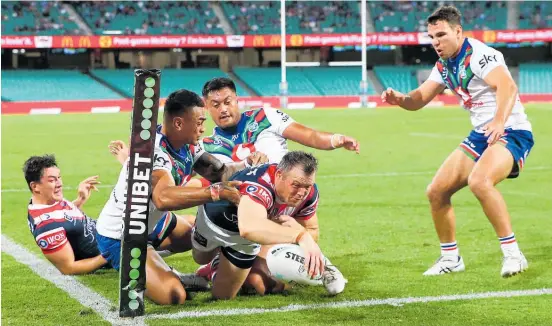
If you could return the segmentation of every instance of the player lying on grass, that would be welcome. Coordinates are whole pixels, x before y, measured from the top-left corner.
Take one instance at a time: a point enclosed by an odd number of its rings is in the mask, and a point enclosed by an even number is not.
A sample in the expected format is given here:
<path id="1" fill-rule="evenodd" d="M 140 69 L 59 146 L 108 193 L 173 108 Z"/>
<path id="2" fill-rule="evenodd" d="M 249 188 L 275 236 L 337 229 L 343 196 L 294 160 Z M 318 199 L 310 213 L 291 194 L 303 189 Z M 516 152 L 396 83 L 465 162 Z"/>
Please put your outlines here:
<path id="1" fill-rule="evenodd" d="M 287 114 L 279 110 L 268 108 L 262 108 L 241 113 L 238 106 L 238 99 L 234 82 L 227 78 L 215 78 L 205 83 L 202 93 L 209 113 L 216 125 L 211 136 L 203 138 L 204 149 L 218 158 L 223 162 L 240 162 L 251 153 L 261 152 L 267 155 L 271 163 L 279 163 L 281 159 L 288 151 L 287 143 L 288 139 L 309 147 L 324 150 L 330 150 L 341 148 L 359 153 L 361 144 L 355 139 L 348 136 L 318 131 L 305 126 L 295 121 Z M 279 289 L 284 285 L 279 283 L 268 274 L 265 258 L 270 246 L 263 246 L 257 260 L 251 270 L 251 276 L 246 280 L 246 285 L 255 289 L 260 294 L 271 293 L 273 288 Z M 312 233 L 314 239 L 318 241 L 318 220 L 316 216 L 308 220 L 300 220 Z M 199 275 L 209 276 L 209 264 L 198 270 Z"/>
<path id="2" fill-rule="evenodd" d="M 46 155 L 42 156 L 32 156 L 25 163 L 23 169 L 25 178 L 32 195 L 28 208 L 28 224 L 31 232 L 46 258 L 63 274 L 69 275 L 90 273 L 104 266 L 109 262 L 101 256 L 97 246 L 95 234 L 96 228 L 96 222 L 84 214 L 81 209 L 84 204 L 89 198 L 92 190 L 97 190 L 96 186 L 99 182 L 97 176 L 89 177 L 80 183 L 78 189 L 78 198 L 73 201 L 68 200 L 63 197 L 63 183 L 60 170 L 53 155 Z"/>
<path id="3" fill-rule="evenodd" d="M 148 224 L 149 242 L 146 263 L 146 296 L 158 304 L 183 304 L 186 298 L 186 292 L 182 282 L 195 287 L 206 286 L 206 282 L 198 277 L 182 280 L 164 261 L 155 250 L 169 248 L 175 252 L 182 252 L 191 249 L 190 238 L 192 221 L 187 221 L 171 212 L 204 204 L 211 201 L 224 200 L 234 203 L 239 202 L 240 194 L 235 187 L 241 183 L 235 181 L 225 182 L 231 175 L 251 164 L 259 164 L 266 160 L 266 156 L 258 153 L 250 156 L 244 163 L 223 164 L 197 144 L 204 130 L 205 114 L 203 100 L 196 94 L 187 90 L 179 90 L 170 94 L 166 100 L 162 124 L 158 126 L 154 152 L 154 158 L 152 178 L 152 199 Z M 119 268 L 122 229 L 125 205 L 124 198 L 126 191 L 126 178 L 127 170 L 125 166 L 121 171 L 117 184 L 101 213 L 97 225 L 98 248 L 115 269 Z M 193 170 L 215 184 L 201 188 L 183 187 L 190 180 Z"/>
<path id="4" fill-rule="evenodd" d="M 219 256 L 211 265 L 210 274 L 213 296 L 218 299 L 233 299 L 245 283 L 262 245 L 270 245 L 288 243 L 298 244 L 305 252 L 305 267 L 311 276 L 320 275 L 327 277 L 330 284 L 326 284 L 330 292 L 337 293 L 342 291 L 346 282 L 341 274 L 335 270 L 329 270 L 324 266 L 330 264 L 323 256 L 313 236 L 305 226 L 309 219 L 316 218 L 319 195 L 315 182 L 317 162 L 313 155 L 302 152 L 296 151 L 285 154 L 279 164 L 266 164 L 261 166 L 248 168 L 234 175 L 231 179 L 242 183 L 239 188 L 242 197 L 238 207 L 227 201 L 208 203 L 199 208 L 193 235 L 193 257 L 197 263 L 204 264 L 212 260 L 215 255 Z"/>
<path id="5" fill-rule="evenodd" d="M 436 10 L 428 19 L 428 34 L 439 58 L 428 79 L 418 88 L 406 94 L 388 88 L 381 96 L 383 101 L 411 111 L 419 110 L 445 89 L 449 89 L 462 100 L 464 108 L 469 111 L 473 129 L 456 150 L 451 153 L 437 172 L 427 191 L 434 223 L 441 245 L 441 257 L 423 275 L 435 275 L 463 271 L 465 267 L 463 259 L 459 254 L 455 233 L 455 216 L 451 202 L 451 196 L 467 185 L 477 198 L 498 236 L 503 254 L 502 276 L 507 277 L 524 271 L 528 266 L 527 260 L 521 252 L 515 238 L 506 204 L 496 185 L 507 178 L 517 178 L 534 143 L 531 127 L 519 98 L 517 87 L 500 52 L 475 39 L 464 37 L 462 33 L 461 14 L 455 7 L 445 6 Z"/>

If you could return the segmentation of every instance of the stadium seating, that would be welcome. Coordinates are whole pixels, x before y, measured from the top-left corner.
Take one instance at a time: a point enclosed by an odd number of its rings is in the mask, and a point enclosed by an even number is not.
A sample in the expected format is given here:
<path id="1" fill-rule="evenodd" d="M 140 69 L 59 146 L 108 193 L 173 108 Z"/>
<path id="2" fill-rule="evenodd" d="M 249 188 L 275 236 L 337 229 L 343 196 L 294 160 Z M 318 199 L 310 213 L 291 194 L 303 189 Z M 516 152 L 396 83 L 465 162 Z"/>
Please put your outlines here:
<path id="1" fill-rule="evenodd" d="M 104 86 L 88 76 L 77 71 L 65 70 L 2 70 L 1 74 L 2 78 L 2 94 L 10 100 L 15 101 L 33 101 L 56 100 L 112 99 L 122 98 L 119 94 Z"/>
<path id="2" fill-rule="evenodd" d="M 160 1 L 138 2 L 125 1 L 121 2 L 97 1 L 73 3 L 80 14 L 97 35 L 107 30 L 120 31 L 126 34 L 220 34 L 224 33 L 217 18 L 207 2 Z"/>
<path id="3" fill-rule="evenodd" d="M 292 96 L 329 95 L 355 95 L 359 94 L 360 88 L 361 72 L 358 67 L 311 67 L 307 68 L 287 68 L 288 94 Z M 241 79 L 252 89 L 257 93 L 264 96 L 275 96 L 280 94 L 279 86 L 281 79 L 281 68 L 265 68 L 235 67 L 233 72 Z M 368 91 L 369 94 L 375 94 L 373 86 L 369 82 Z M 258 78 L 262 75 L 262 81 Z"/>
<path id="4" fill-rule="evenodd" d="M 524 1 L 519 3 L 519 29 L 525 29 L 548 28 L 552 27 L 552 3 L 544 1 Z"/>
<path id="5" fill-rule="evenodd" d="M 519 69 L 519 92 L 522 94 L 550 94 L 552 91 L 552 64 L 528 64 L 520 64 Z"/>
<path id="6" fill-rule="evenodd" d="M 378 1 L 369 3 L 371 13 L 376 31 L 381 32 L 409 32 L 418 31 L 422 32 L 427 30 L 426 23 L 427 17 L 442 3 L 427 1 L 410 2 L 404 1 L 393 2 L 387 1 Z M 456 2 L 454 3 L 463 14 L 463 26 L 465 30 L 486 29 L 506 29 L 507 19 L 507 8 L 504 1 L 491 2 L 493 1 L 481 2 L 472 1 L 470 2 Z"/>
<path id="7" fill-rule="evenodd" d="M 294 1 L 286 3 L 286 24 L 288 33 L 304 34 L 313 33 L 337 33 L 360 32 L 360 20 L 359 3 L 355 1 L 351 2 L 341 1 L 319 1 L 313 2 Z M 279 1 L 234 1 L 228 2 L 224 1 L 220 3 L 226 15 L 237 33 L 256 34 L 277 34 L 280 30 L 280 16 L 279 11 L 280 5 Z"/>
<path id="8" fill-rule="evenodd" d="M 68 14 L 59 2 L 51 2 L 43 1 L 39 2 L 33 1 L 26 2 L 22 1 L 17 2 L 11 1 L 4 1 L 1 3 L 2 13 L 2 35 L 57 35 L 82 34 L 77 24 L 70 19 Z"/>
<path id="9" fill-rule="evenodd" d="M 205 82 L 212 78 L 216 77 L 227 76 L 224 72 L 219 69 L 201 69 L 195 68 L 193 69 L 163 69 L 161 77 L 161 97 L 166 97 L 172 92 L 179 89 L 184 88 L 191 90 L 201 95 L 202 88 Z M 120 91 L 129 97 L 133 96 L 133 69 L 121 69 L 119 70 L 92 70 L 91 73 L 95 76 L 99 78 Z M 248 96 L 247 92 L 236 83 L 238 96 Z"/>
<path id="10" fill-rule="evenodd" d="M 373 68 L 378 79 L 381 83 L 384 89 L 390 87 L 401 92 L 407 92 L 411 90 L 416 88 L 418 84 L 416 77 L 416 70 L 420 68 L 415 66 L 377 66 Z"/>
<path id="11" fill-rule="evenodd" d="M 361 69 L 358 67 L 317 67 L 315 68 L 302 68 L 303 72 L 318 90 L 324 95 L 357 95 L 360 91 Z M 376 93 L 370 81 L 368 81 L 368 94 L 372 95 Z"/>

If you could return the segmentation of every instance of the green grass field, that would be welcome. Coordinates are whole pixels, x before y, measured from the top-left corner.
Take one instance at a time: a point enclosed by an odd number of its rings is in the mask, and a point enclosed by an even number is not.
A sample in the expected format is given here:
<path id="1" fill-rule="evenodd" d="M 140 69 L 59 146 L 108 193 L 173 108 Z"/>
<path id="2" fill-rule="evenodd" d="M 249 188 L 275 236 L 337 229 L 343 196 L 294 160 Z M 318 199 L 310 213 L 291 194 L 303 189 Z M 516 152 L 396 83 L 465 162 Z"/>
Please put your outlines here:
<path id="1" fill-rule="evenodd" d="M 530 264 L 529 271 L 519 276 L 503 280 L 499 275 L 502 258 L 497 238 L 474 196 L 467 190 L 460 191 L 453 199 L 457 215 L 458 243 L 466 264 L 467 272 L 434 278 L 422 277 L 423 273 L 439 255 L 439 245 L 433 226 L 424 192 L 434 172 L 445 158 L 470 131 L 468 114 L 459 109 L 426 109 L 414 114 L 396 109 L 291 111 L 293 119 L 318 129 L 346 133 L 361 140 L 361 155 L 341 151 L 314 151 L 321 163 L 317 179 L 321 193 L 319 216 L 321 227 L 321 248 L 349 279 L 347 290 L 338 297 L 328 297 L 323 288 L 295 288 L 287 294 L 263 297 L 245 296 L 230 302 L 211 302 L 208 294 L 198 294 L 185 306 L 161 307 L 148 302 L 146 314 L 168 314 L 182 311 L 245 308 L 275 308 L 293 304 L 327 303 L 354 300 L 418 297 L 546 288 L 552 288 L 552 246 L 550 181 L 552 177 L 552 117 L 549 105 L 528 105 L 527 111 L 533 124 L 536 144 L 519 179 L 506 181 L 499 186 L 509 206 L 517 239 Z M 26 218 L 26 206 L 30 196 L 21 171 L 22 164 L 29 155 L 56 153 L 66 187 L 74 187 L 84 178 L 98 173 L 104 186 L 115 184 L 120 165 L 108 154 L 107 143 L 114 139 L 129 139 L 129 113 L 100 115 L 20 116 L 2 116 L 2 233 L 43 259 L 28 229 Z M 381 325 L 552 325 L 552 295 L 526 297 L 500 298 L 331 309 L 312 309 L 293 312 L 187 319 L 146 320 L 146 324 L 211 324 L 240 325 L 252 323 L 264 325 L 368 324 Z M 2 253 L 2 323 L 9 325 L 93 325 L 105 323 L 100 316 L 32 272 L 29 268 Z M 118 293 L 118 274 L 113 271 L 101 271 L 95 274 L 78 277 L 80 281 L 111 301 L 115 310 Z M 85 205 L 85 212 L 94 218 L 98 215 L 111 190 L 105 186 Z M 193 272 L 197 267 L 188 252 L 167 258 L 168 263 L 183 272 Z M 72 200 L 77 191 L 65 189 L 65 196 Z M 292 143 L 293 150 L 301 147 Z"/>

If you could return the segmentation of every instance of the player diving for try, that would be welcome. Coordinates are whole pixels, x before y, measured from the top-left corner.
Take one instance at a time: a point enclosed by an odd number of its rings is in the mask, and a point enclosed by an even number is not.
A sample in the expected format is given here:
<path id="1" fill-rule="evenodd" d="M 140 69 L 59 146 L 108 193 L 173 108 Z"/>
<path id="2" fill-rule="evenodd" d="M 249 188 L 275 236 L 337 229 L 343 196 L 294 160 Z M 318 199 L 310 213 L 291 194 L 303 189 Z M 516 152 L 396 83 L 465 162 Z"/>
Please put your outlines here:
<path id="1" fill-rule="evenodd" d="M 312 218 L 316 213 L 319 197 L 315 181 L 317 162 L 313 155 L 298 151 L 293 151 L 284 155 L 279 164 L 269 164 L 248 168 L 232 176 L 231 180 L 241 181 L 240 192 L 243 195 L 238 207 L 226 201 L 205 204 L 199 208 L 193 235 L 193 257 L 200 264 L 210 261 L 220 250 L 221 254 L 216 267 L 209 271 L 213 283 L 212 290 L 213 297 L 219 299 L 230 299 L 234 298 L 250 276 L 250 271 L 260 251 L 260 245 L 272 245 L 286 243 L 298 244 L 304 251 L 305 267 L 311 277 L 316 275 L 333 274 L 324 267 L 325 260 L 316 241 L 310 232 L 295 220 Z M 326 287 L 330 293 L 336 294 L 342 291 L 345 284 L 332 281 L 332 285 Z M 293 269 L 298 267 L 287 264 Z"/>
<path id="2" fill-rule="evenodd" d="M 473 129 L 456 150 L 452 152 L 439 169 L 427 189 L 433 220 L 441 245 L 441 256 L 433 266 L 426 271 L 423 275 L 438 275 L 465 270 L 465 264 L 459 253 L 455 233 L 455 216 L 451 202 L 452 195 L 467 185 L 479 201 L 498 237 L 504 257 L 500 276 L 507 277 L 523 272 L 528 266 L 527 260 L 519 249 L 512 227 L 506 204 L 496 185 L 505 179 L 518 177 L 534 144 L 531 126 L 519 98 L 517 87 L 505 63 L 502 53 L 475 39 L 464 37 L 461 22 L 461 15 L 457 8 L 443 5 L 427 18 L 428 34 L 439 57 L 428 79 L 421 86 L 407 94 L 403 94 L 390 88 L 383 92 L 381 97 L 384 102 L 412 111 L 420 110 L 447 87 L 462 100 L 463 106 L 470 114 Z"/>
<path id="3" fill-rule="evenodd" d="M 188 221 L 171 212 L 204 204 L 211 201 L 224 200 L 238 204 L 240 195 L 236 188 L 241 182 L 225 181 L 233 174 L 249 165 L 265 163 L 267 157 L 259 153 L 250 155 L 245 162 L 228 164 L 223 164 L 213 156 L 205 152 L 198 142 L 204 130 L 205 113 L 203 101 L 199 95 L 187 90 L 181 90 L 170 93 L 165 104 L 162 124 L 158 126 L 155 144 L 152 180 L 152 191 L 148 231 L 149 237 L 146 264 L 146 296 L 158 304 L 183 304 L 186 298 L 186 292 L 180 275 L 172 270 L 155 250 L 169 248 L 175 252 L 183 252 L 191 249 L 191 229 L 193 221 Z M 102 254 L 115 269 L 119 269 L 122 231 L 125 203 L 127 170 L 125 165 L 120 174 L 116 185 L 102 211 L 97 222 L 98 246 Z M 215 184 L 202 188 L 182 187 L 190 180 L 193 170 Z M 189 285 L 200 287 L 207 285 L 200 282 L 201 277 L 186 279 Z"/>
<path id="4" fill-rule="evenodd" d="M 212 154 L 223 162 L 240 162 L 251 153 L 262 152 L 268 156 L 270 163 L 279 163 L 282 158 L 288 151 L 287 140 L 291 140 L 308 147 L 323 150 L 330 150 L 341 148 L 359 153 L 361 144 L 355 139 L 348 136 L 318 131 L 305 126 L 293 120 L 287 113 L 271 108 L 261 108 L 240 113 L 235 83 L 230 79 L 222 77 L 212 79 L 205 83 L 202 92 L 209 113 L 216 125 L 211 136 L 203 138 L 203 145 L 206 151 Z M 283 284 L 270 277 L 267 268 L 265 258 L 270 246 L 263 246 L 245 284 L 248 287 L 253 288 L 260 294 L 276 292 L 283 288 Z M 313 238 L 318 242 L 319 234 L 318 218 L 315 214 L 309 218 L 298 218 L 297 221 L 312 234 Z M 335 272 L 332 278 L 334 282 L 342 283 L 346 282 L 339 270 L 327 260 L 327 268 Z M 211 265 L 216 265 L 217 259 L 210 264 L 199 269 L 198 274 L 208 277 Z M 311 192 L 315 193 L 315 187 L 311 187 Z M 330 281 L 329 274 L 326 280 Z"/>

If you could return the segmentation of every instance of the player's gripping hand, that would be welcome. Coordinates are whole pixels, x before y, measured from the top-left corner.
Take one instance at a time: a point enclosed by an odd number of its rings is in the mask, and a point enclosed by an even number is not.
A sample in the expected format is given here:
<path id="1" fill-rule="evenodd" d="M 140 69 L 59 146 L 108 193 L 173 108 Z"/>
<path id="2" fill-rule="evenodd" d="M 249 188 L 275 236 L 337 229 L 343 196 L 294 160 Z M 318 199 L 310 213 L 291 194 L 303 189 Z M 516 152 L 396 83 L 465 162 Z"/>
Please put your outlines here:
<path id="1" fill-rule="evenodd" d="M 489 145 L 489 146 L 495 144 L 504 134 L 504 123 L 500 121 L 493 119 L 492 121 L 488 123 L 483 127 L 483 131 L 485 132 L 484 136 L 488 137 L 487 141 Z"/>
<path id="2" fill-rule="evenodd" d="M 321 275 L 324 271 L 324 260 L 321 251 L 318 245 L 307 230 L 303 230 L 298 237 L 297 244 L 304 250 L 305 254 L 305 268 L 307 269 L 310 276 L 313 277 L 317 275 Z"/>
<path id="3" fill-rule="evenodd" d="M 248 156 L 246 160 L 250 167 L 251 166 L 255 166 L 267 163 L 269 162 L 268 156 L 261 152 L 256 151 Z"/>
<path id="4" fill-rule="evenodd" d="M 240 181 L 228 181 L 226 182 L 222 182 L 220 183 L 222 187 L 222 188 L 220 192 L 220 199 L 229 201 L 235 204 L 236 205 L 238 205 L 240 201 L 241 195 L 237 187 L 238 187 L 243 183 Z"/>
<path id="5" fill-rule="evenodd" d="M 400 104 L 404 99 L 405 95 L 391 88 L 387 88 L 386 90 L 382 92 L 381 97 L 382 102 L 387 103 L 391 105 L 400 105 Z"/>

